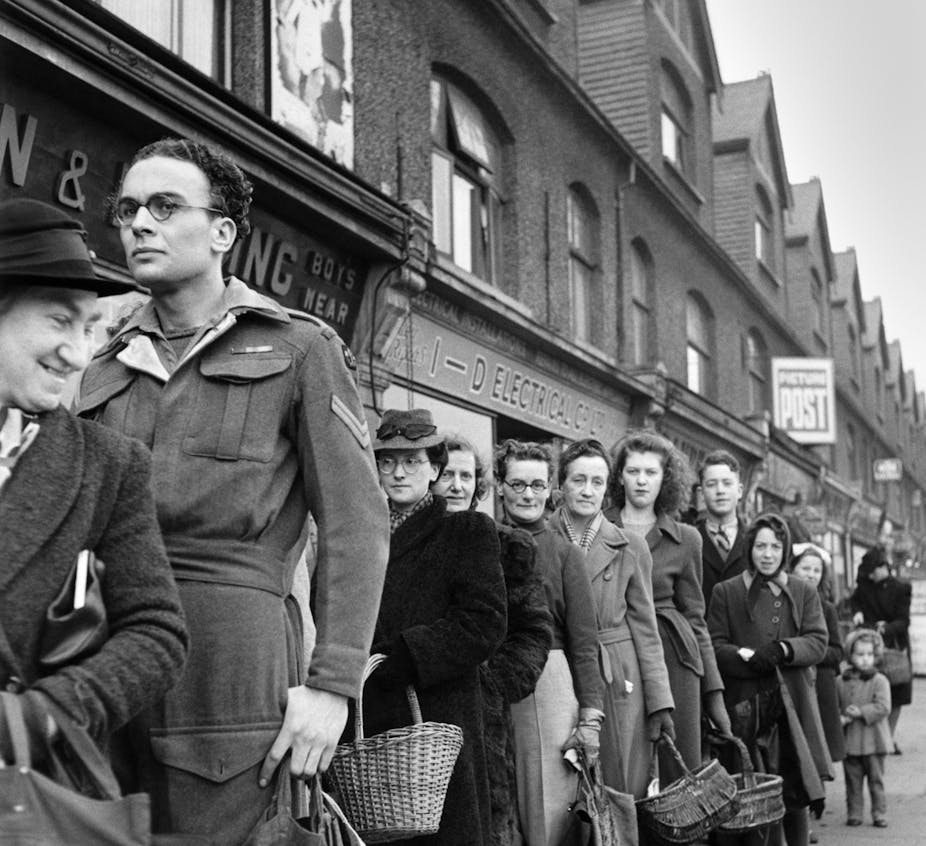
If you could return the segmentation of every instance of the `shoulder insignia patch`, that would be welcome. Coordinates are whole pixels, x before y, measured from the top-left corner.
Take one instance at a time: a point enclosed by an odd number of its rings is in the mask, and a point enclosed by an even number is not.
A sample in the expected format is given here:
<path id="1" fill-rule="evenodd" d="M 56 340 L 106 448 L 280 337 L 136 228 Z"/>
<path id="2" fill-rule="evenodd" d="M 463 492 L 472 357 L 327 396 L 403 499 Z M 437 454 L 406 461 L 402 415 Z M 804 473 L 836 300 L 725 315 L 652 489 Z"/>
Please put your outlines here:
<path id="1" fill-rule="evenodd" d="M 336 395 L 332 393 L 330 406 L 333 414 L 341 420 L 358 442 L 363 449 L 370 445 L 370 437 L 368 425 L 365 419 L 361 421 L 342 400 Z"/>
<path id="2" fill-rule="evenodd" d="M 349 370 L 356 371 L 358 366 L 356 358 L 346 343 L 342 343 L 342 351 L 345 364 Z"/>

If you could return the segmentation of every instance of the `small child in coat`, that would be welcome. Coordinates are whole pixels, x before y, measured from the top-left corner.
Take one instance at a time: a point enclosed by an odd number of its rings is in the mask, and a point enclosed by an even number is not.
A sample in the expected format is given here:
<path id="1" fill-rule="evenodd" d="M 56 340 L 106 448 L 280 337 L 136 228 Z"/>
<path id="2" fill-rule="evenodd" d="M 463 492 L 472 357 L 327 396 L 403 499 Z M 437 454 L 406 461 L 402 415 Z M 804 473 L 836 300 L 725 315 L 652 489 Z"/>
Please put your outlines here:
<path id="1" fill-rule="evenodd" d="M 837 680 L 837 690 L 840 712 L 846 738 L 846 755 L 843 761 L 847 798 L 847 825 L 854 826 L 862 825 L 864 805 L 864 781 L 867 776 L 874 827 L 886 827 L 886 800 L 883 780 L 885 756 L 893 747 L 887 718 L 891 709 L 890 685 L 886 677 L 877 671 L 876 665 L 883 651 L 883 643 L 880 633 L 870 629 L 856 629 L 847 635 L 846 646 L 850 666 Z"/>

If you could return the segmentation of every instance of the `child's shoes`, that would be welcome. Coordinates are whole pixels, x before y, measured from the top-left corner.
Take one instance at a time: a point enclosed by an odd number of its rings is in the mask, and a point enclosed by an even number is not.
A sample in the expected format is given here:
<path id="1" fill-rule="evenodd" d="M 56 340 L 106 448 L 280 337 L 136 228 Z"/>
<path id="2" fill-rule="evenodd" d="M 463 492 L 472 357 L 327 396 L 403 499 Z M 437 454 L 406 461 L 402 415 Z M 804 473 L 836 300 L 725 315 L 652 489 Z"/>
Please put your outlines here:
<path id="1" fill-rule="evenodd" d="M 851 826 L 853 827 L 862 825 L 862 820 L 858 818 L 853 818 L 851 817 L 847 819 L 846 824 L 847 826 Z"/>
<path id="2" fill-rule="evenodd" d="M 875 818 L 873 822 L 874 827 L 883 828 L 888 827 L 888 822 L 883 818 Z"/>

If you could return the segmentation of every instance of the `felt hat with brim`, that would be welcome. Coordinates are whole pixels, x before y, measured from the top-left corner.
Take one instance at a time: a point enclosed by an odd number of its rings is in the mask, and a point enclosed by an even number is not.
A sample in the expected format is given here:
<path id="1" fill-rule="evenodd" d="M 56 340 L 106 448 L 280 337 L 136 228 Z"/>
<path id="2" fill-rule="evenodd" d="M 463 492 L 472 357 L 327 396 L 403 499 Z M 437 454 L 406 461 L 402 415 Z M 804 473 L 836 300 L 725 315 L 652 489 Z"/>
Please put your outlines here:
<path id="1" fill-rule="evenodd" d="M 373 443 L 373 451 L 389 449 L 405 450 L 410 449 L 414 450 L 436 446 L 444 441 L 444 436 L 438 433 L 430 411 L 423 409 L 412 409 L 406 410 L 388 409 L 384 412 Z"/>
<path id="2" fill-rule="evenodd" d="M 13 285 L 29 287 L 40 286 L 85 290 L 104 296 L 141 291 L 134 283 L 102 278 L 96 274 L 86 243 L 86 232 L 78 221 L 53 206 L 34 199 L 19 198 L 0 202 L 0 291 Z"/>

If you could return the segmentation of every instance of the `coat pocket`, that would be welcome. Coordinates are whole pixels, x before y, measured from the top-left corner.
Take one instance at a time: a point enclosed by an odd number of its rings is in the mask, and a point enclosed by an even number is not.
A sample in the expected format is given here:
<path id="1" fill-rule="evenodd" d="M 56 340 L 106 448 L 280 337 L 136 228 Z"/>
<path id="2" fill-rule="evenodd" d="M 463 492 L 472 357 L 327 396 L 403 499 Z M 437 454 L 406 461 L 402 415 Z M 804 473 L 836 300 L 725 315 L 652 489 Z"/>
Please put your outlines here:
<path id="1" fill-rule="evenodd" d="M 183 449 L 186 454 L 232 461 L 242 459 L 266 463 L 271 460 L 278 440 L 275 434 L 281 429 L 292 391 L 284 375 L 292 366 L 292 355 L 278 355 L 269 356 L 236 355 L 213 359 L 204 358 L 200 363 L 197 396 L 183 442 Z"/>
<path id="2" fill-rule="evenodd" d="M 76 413 L 82 417 L 99 421 L 123 431 L 127 406 L 124 401 L 110 406 L 110 401 L 123 394 L 134 383 L 134 374 L 119 361 L 113 359 L 105 361 L 87 371 L 80 385 L 79 396 L 76 405 Z"/>
<path id="3" fill-rule="evenodd" d="M 223 783 L 259 764 L 269 751 L 279 731 L 279 724 L 262 723 L 258 724 L 212 727 L 190 727 L 166 729 L 152 729 L 150 736 L 152 751 L 156 760 L 166 767 L 171 767 L 216 783 Z"/>

